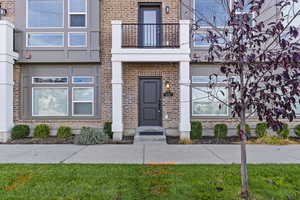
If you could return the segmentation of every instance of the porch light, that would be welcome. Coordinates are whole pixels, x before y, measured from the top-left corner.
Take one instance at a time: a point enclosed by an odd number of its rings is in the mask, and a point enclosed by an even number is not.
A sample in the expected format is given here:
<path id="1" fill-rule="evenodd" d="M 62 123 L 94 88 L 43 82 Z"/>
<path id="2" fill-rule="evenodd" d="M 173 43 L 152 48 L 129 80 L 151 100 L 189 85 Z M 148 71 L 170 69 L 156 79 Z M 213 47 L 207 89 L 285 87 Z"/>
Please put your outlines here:
<path id="1" fill-rule="evenodd" d="M 1 18 L 1 17 L 6 16 L 7 12 L 7 10 L 3 8 L 2 7 L 0 2 L 0 20 Z"/>
<path id="2" fill-rule="evenodd" d="M 167 14 L 171 13 L 170 12 L 170 7 L 168 6 L 165 7 L 166 13 Z"/>
<path id="3" fill-rule="evenodd" d="M 165 97 L 169 96 L 173 96 L 173 93 L 171 91 L 171 83 L 168 81 L 166 81 L 165 84 L 165 88 L 166 92 L 164 94 Z"/>

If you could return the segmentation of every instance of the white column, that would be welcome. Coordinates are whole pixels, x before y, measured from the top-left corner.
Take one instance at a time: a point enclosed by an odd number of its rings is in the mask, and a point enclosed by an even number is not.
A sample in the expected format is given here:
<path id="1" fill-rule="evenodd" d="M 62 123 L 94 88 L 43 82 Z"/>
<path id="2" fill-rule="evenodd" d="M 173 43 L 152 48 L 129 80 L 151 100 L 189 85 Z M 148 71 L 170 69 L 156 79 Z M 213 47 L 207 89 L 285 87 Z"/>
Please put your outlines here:
<path id="1" fill-rule="evenodd" d="M 181 61 L 180 64 L 180 75 L 179 73 L 180 78 L 179 82 L 180 88 L 180 122 L 179 127 L 180 135 L 180 139 L 190 139 L 191 124 L 190 123 L 190 62 L 185 61 Z"/>
<path id="2" fill-rule="evenodd" d="M 18 54 L 13 52 L 13 35 L 14 25 L 7 21 L 1 20 L 0 23 L 0 113 L 1 111 L 0 118 L 0 142 L 6 142 L 10 137 L 10 132 L 13 125 L 13 68 L 14 60 L 18 58 Z"/>
<path id="3" fill-rule="evenodd" d="M 115 20 L 111 22 L 112 26 L 112 53 L 117 52 L 121 49 L 122 41 L 122 22 L 118 20 Z"/>
<path id="4" fill-rule="evenodd" d="M 180 48 L 185 51 L 188 52 L 190 52 L 190 20 L 180 20 Z"/>
<path id="5" fill-rule="evenodd" d="M 112 123 L 113 139 L 114 141 L 118 141 L 122 140 L 123 132 L 123 105 L 122 96 L 123 92 L 122 67 L 122 62 L 118 61 L 112 61 Z"/>

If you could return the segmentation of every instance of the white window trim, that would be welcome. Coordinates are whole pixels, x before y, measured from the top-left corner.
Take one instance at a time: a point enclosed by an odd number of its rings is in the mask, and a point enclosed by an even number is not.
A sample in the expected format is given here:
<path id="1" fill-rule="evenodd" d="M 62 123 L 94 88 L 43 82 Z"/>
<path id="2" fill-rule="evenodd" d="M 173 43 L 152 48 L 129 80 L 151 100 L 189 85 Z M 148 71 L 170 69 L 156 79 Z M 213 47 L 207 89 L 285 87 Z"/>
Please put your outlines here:
<path id="1" fill-rule="evenodd" d="M 50 85 L 48 84 L 53 85 L 65 85 L 69 83 L 69 78 L 65 76 L 60 77 L 48 76 L 34 76 L 36 77 L 32 77 L 32 84 L 37 85 L 47 85 L 45 84 Z M 67 80 L 67 82 L 65 83 L 38 83 L 33 80 L 36 78 L 50 78 L 48 79 L 53 78 L 66 78 Z"/>
<path id="2" fill-rule="evenodd" d="M 35 117 L 68 117 L 69 115 L 69 88 L 67 87 L 32 87 L 32 93 L 31 98 L 32 96 L 31 100 L 32 106 L 31 112 L 32 110 L 32 116 Z M 34 99 L 33 101 L 34 97 L 34 90 L 36 89 L 67 89 L 67 114 L 65 115 L 35 115 L 34 112 Z"/>
<path id="3" fill-rule="evenodd" d="M 71 12 L 70 9 L 70 0 L 68 0 L 68 28 L 77 29 L 82 29 L 87 28 L 88 24 L 87 26 L 88 19 L 87 21 L 88 5 L 88 0 L 85 0 L 86 11 L 84 12 Z M 85 26 L 83 27 L 71 26 L 71 15 L 85 15 Z"/>
<path id="4" fill-rule="evenodd" d="M 72 87 L 72 116 L 79 117 L 89 117 L 94 116 L 94 108 L 95 110 L 94 106 L 95 107 L 94 103 L 95 103 L 94 95 L 95 89 L 94 87 Z M 92 89 L 93 92 L 92 97 L 92 101 L 75 101 L 74 98 L 74 89 L 79 89 L 77 88 L 88 89 Z M 90 115 L 80 115 L 74 114 L 74 103 L 92 103 L 92 114 Z"/>
<path id="5" fill-rule="evenodd" d="M 28 17 L 29 19 L 28 14 L 29 14 L 28 11 L 28 0 L 26 0 L 26 28 L 29 29 L 53 29 L 64 28 L 65 21 L 64 17 L 65 19 L 65 2 L 66 1 L 62 0 L 63 2 L 63 13 L 62 26 L 56 27 L 29 27 L 28 22 Z"/>
<path id="6" fill-rule="evenodd" d="M 80 85 L 85 84 L 83 85 L 94 84 L 95 82 L 95 78 L 92 76 L 73 76 L 72 79 L 72 84 L 74 84 L 78 85 L 76 84 Z M 92 80 L 92 82 L 86 83 L 76 83 L 74 80 L 74 78 L 91 78 Z"/>
<path id="7" fill-rule="evenodd" d="M 192 109 L 192 117 L 217 117 L 215 118 L 220 117 L 228 117 L 229 115 L 229 111 L 230 111 L 228 106 L 225 105 L 223 105 L 227 107 L 226 108 L 227 114 L 195 114 L 194 111 L 194 103 L 196 102 L 200 102 L 202 101 L 193 100 L 193 98 L 191 99 L 192 107 L 191 105 Z M 228 90 L 227 93 L 227 102 L 229 102 L 229 90 L 227 89 Z M 194 86 L 196 87 L 191 87 L 193 88 L 206 87 L 207 89 L 207 86 Z M 222 87 L 221 85 L 220 87 Z M 221 102 L 220 103 L 221 105 Z"/>
<path id="8" fill-rule="evenodd" d="M 87 37 L 87 32 L 68 32 L 68 47 L 87 47 L 88 38 Z M 86 40 L 85 45 L 71 45 L 70 42 L 70 34 L 84 34 L 85 36 L 85 42 Z"/>
<path id="9" fill-rule="evenodd" d="M 26 32 L 26 47 L 31 48 L 35 48 L 44 47 L 48 48 L 48 47 L 52 48 L 53 47 L 57 47 L 61 48 L 65 46 L 64 43 L 65 43 L 64 41 L 65 39 L 64 32 Z M 56 46 L 42 46 L 44 45 L 38 46 L 30 46 L 29 43 L 29 34 L 61 34 L 63 38 L 62 37 L 63 41 L 62 39 L 63 42 L 62 45 Z"/>

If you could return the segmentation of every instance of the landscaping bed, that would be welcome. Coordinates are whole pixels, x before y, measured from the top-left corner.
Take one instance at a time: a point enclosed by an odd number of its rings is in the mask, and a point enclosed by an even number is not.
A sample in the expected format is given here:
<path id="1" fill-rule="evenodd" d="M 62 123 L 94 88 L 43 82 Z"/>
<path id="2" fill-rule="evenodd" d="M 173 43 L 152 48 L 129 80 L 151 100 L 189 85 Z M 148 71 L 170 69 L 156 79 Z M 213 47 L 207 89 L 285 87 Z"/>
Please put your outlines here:
<path id="1" fill-rule="evenodd" d="M 204 136 L 200 139 L 192 139 L 190 144 L 240 144 L 240 138 L 236 136 L 229 137 L 223 138 L 218 138 L 211 136 Z M 170 144 L 182 144 L 179 137 L 167 136 L 167 143 Z M 289 140 L 291 143 L 292 144 L 294 142 L 298 144 L 300 144 L 300 138 L 292 137 L 290 137 Z M 248 144 L 258 144 L 257 142 L 257 138 L 253 137 L 248 140 Z"/>
<path id="2" fill-rule="evenodd" d="M 70 136 L 72 137 L 64 138 L 53 137 L 41 138 L 25 138 L 21 139 L 11 140 L 6 143 L 0 143 L 1 144 L 74 144 L 74 140 L 75 136 Z M 133 137 L 125 137 L 124 140 L 116 142 L 111 140 L 109 140 L 102 144 L 133 144 Z"/>
<path id="3" fill-rule="evenodd" d="M 59 164 L 55 165 L 51 164 L 37 165 L 6 164 L 0 166 L 0 192 L 1 200 L 21 199 L 40 200 L 66 199 L 95 200 L 171 200 L 175 199 L 184 200 L 240 200 L 240 165 L 160 165 L 156 166 L 152 165 L 100 165 L 70 164 Z M 248 165 L 249 181 L 251 200 L 300 200 L 300 165 Z"/>

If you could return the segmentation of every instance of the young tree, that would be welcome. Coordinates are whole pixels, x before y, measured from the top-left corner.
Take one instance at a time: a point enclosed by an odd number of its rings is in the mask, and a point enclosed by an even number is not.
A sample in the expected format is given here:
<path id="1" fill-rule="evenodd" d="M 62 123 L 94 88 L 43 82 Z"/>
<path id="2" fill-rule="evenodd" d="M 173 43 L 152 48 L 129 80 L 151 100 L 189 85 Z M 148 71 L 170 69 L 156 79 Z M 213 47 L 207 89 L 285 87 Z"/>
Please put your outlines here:
<path id="1" fill-rule="evenodd" d="M 230 92 L 230 99 L 229 103 L 222 101 L 214 91 L 217 74 L 210 75 L 210 81 L 208 95 L 220 101 L 224 105 L 229 106 L 231 110 L 231 116 L 239 119 L 240 127 L 241 149 L 241 179 L 242 183 L 241 196 L 244 200 L 249 198 L 246 147 L 246 140 L 247 140 L 245 128 L 247 119 L 254 114 L 259 120 L 267 122 L 270 128 L 277 130 L 282 127 L 281 119 L 287 119 L 292 122 L 296 117 L 295 109 L 300 106 L 300 45 L 299 41 L 300 37 L 299 33 L 300 23 L 300 0 L 230 0 L 214 0 L 221 4 L 227 14 L 223 15 L 226 21 L 224 27 L 220 28 L 219 23 L 221 19 L 216 15 L 217 11 L 212 10 L 212 13 L 207 10 L 204 13 L 183 3 L 186 8 L 191 12 L 194 20 L 193 27 L 193 32 L 197 32 L 203 24 L 210 25 L 203 40 L 209 44 L 208 56 L 206 62 L 220 63 L 220 71 L 226 78 L 227 88 Z"/>

